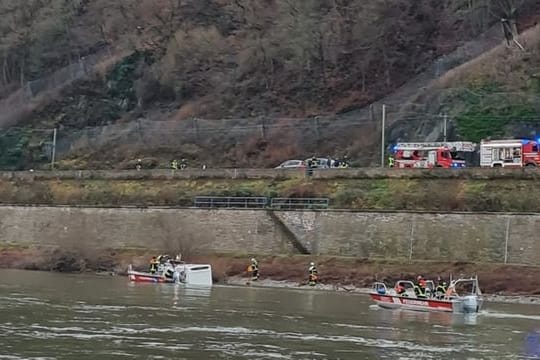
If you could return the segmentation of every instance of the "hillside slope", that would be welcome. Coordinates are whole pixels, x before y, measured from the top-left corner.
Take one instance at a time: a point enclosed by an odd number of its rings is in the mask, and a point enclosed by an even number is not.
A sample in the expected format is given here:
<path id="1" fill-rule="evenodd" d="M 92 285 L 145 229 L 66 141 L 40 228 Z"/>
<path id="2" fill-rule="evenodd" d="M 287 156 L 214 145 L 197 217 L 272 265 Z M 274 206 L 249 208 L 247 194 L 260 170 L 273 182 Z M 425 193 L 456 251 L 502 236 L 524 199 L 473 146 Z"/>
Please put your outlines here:
<path id="1" fill-rule="evenodd" d="M 203 162 L 217 166 L 272 166 L 289 157 L 303 157 L 315 152 L 331 155 L 348 154 L 363 166 L 376 160 L 377 113 L 359 109 L 409 84 L 409 95 L 415 95 L 415 79 L 432 70 L 433 62 L 486 31 L 504 15 L 518 23 L 536 9 L 537 1 L 510 0 L 492 4 L 489 0 L 467 1 L 454 0 L 436 1 L 377 0 L 367 3 L 360 0 L 334 0 L 293 2 L 282 0 L 255 2 L 244 0 L 120 0 L 115 2 L 78 0 L 68 3 L 58 0 L 31 0 L 25 7 L 13 1 L 0 5 L 1 52 L 4 59 L 0 88 L 0 98 L 9 96 L 22 83 L 28 90 L 41 79 L 58 79 L 53 74 L 98 53 L 106 55 L 86 69 L 82 77 L 67 77 L 60 87 L 57 81 L 40 81 L 40 101 L 2 102 L 5 124 L 18 124 L 0 136 L 0 167 L 23 167 L 48 161 L 52 128 L 58 128 L 58 156 L 65 167 L 124 167 L 135 157 L 155 158 L 150 163 L 164 162 L 173 157 L 187 157 L 191 163 Z M 217 122 L 203 119 L 228 119 Z M 17 24 L 14 37 L 12 24 Z"/>

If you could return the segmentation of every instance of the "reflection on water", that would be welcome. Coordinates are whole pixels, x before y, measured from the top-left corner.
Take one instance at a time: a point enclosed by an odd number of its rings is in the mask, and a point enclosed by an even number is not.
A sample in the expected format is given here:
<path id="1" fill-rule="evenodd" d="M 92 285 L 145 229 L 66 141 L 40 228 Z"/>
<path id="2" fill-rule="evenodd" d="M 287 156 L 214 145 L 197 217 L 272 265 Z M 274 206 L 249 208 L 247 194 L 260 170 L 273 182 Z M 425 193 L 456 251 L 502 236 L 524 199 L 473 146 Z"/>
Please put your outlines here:
<path id="1" fill-rule="evenodd" d="M 410 311 L 397 310 L 381 309 L 376 306 L 372 306 L 371 309 L 380 311 L 380 319 L 384 321 L 395 322 L 421 322 L 433 325 L 448 326 L 471 325 L 476 325 L 478 321 L 478 314 L 473 313 L 469 314 L 456 314 L 441 312 L 432 312 Z"/>
<path id="2" fill-rule="evenodd" d="M 538 324 L 539 306 L 488 305 L 486 310 L 471 316 L 381 309 L 372 305 L 367 296 L 306 290 L 261 289 L 250 287 L 224 287 L 200 288 L 166 284 L 131 284 L 123 278 L 67 275 L 30 272 L 0 271 L 0 359 L 122 359 L 131 357 L 149 359 L 390 359 L 509 359 L 533 353 L 535 337 L 529 336 Z"/>

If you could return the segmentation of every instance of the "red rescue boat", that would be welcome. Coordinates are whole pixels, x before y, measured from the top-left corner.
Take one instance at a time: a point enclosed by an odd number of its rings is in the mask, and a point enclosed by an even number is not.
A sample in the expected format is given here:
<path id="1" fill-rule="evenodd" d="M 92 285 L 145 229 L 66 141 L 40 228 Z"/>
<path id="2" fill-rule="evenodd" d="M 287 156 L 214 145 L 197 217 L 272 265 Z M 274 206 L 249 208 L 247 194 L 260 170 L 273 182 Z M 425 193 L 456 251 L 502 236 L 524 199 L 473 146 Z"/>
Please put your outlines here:
<path id="1" fill-rule="evenodd" d="M 478 283 L 477 277 L 472 278 L 458 279 L 450 282 L 450 285 L 445 293 L 435 293 L 432 281 L 427 281 L 426 294 L 421 296 L 414 292 L 415 285 L 410 281 L 402 280 L 398 281 L 393 289 L 388 289 L 384 283 L 380 282 L 375 283 L 370 294 L 371 299 L 379 306 L 383 308 L 394 309 L 401 309 L 423 311 L 433 311 L 457 313 L 477 313 L 482 306 L 481 293 Z M 399 288 L 403 289 L 400 295 L 396 290 Z"/>

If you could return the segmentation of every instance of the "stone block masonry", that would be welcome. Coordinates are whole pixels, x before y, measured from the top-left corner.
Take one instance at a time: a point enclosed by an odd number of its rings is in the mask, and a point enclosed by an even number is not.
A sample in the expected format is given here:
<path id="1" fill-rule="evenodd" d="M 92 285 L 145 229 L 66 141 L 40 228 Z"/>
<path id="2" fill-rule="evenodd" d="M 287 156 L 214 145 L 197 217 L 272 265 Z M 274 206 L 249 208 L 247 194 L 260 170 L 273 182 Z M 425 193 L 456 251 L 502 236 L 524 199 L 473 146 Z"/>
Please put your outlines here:
<path id="1" fill-rule="evenodd" d="M 98 249 L 131 248 L 144 248 L 154 250 L 210 252 L 238 254 L 295 254 L 299 251 L 298 241 L 310 254 L 321 255 L 348 256 L 372 259 L 435 260 L 540 265 L 540 242 L 537 237 L 540 230 L 540 215 L 456 213 L 441 214 L 396 212 L 308 211 L 274 211 L 271 215 L 268 210 L 240 210 L 145 208 L 106 208 L 2 206 L 0 210 L 0 246 L 27 246 L 60 247 L 73 251 L 85 252 Z"/>

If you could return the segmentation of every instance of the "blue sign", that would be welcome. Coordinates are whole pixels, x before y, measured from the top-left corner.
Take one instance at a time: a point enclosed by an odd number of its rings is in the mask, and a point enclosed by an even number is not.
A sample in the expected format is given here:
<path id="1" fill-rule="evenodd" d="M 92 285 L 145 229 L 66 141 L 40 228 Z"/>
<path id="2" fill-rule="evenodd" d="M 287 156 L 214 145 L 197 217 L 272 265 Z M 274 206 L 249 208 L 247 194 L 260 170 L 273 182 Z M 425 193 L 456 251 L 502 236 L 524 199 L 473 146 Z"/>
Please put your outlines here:
<path id="1" fill-rule="evenodd" d="M 525 349 L 526 355 L 531 356 L 531 357 L 540 359 L 540 330 L 537 330 L 532 332 L 528 334 L 525 340 Z"/>

